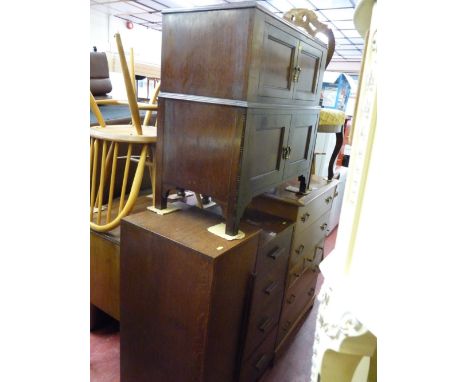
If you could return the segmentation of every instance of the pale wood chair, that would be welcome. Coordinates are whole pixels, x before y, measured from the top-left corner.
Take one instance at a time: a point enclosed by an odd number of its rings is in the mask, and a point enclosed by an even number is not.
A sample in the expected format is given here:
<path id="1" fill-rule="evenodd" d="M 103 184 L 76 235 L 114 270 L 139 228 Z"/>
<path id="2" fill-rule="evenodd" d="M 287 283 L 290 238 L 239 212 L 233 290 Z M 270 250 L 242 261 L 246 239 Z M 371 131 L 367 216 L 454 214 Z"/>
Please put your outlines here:
<path id="1" fill-rule="evenodd" d="M 139 194 L 145 168 L 149 168 L 153 193 L 155 184 L 154 146 L 157 140 L 156 126 L 148 126 L 152 111 L 158 110 L 156 102 L 159 89 L 155 89 L 149 104 L 138 103 L 135 92 L 135 86 L 132 80 L 125 56 L 120 35 L 115 34 L 127 95 L 128 101 L 105 100 L 99 104 L 128 104 L 132 118 L 132 125 L 117 125 L 107 126 L 98 107 L 98 103 L 90 92 L 90 106 L 100 125 L 90 128 L 90 169 L 91 177 L 90 210 L 90 228 L 99 232 L 109 231 L 118 226 L 122 218 L 131 213 Z M 125 160 L 123 177 L 117 176 L 117 162 L 121 159 Z M 119 145 L 127 145 L 126 156 L 118 157 Z M 141 125 L 139 110 L 148 110 Z M 137 163 L 136 169 L 131 171 L 131 162 Z M 116 184 L 118 178 L 122 178 L 120 184 Z M 114 200 L 114 196 L 118 196 L 119 200 Z"/>

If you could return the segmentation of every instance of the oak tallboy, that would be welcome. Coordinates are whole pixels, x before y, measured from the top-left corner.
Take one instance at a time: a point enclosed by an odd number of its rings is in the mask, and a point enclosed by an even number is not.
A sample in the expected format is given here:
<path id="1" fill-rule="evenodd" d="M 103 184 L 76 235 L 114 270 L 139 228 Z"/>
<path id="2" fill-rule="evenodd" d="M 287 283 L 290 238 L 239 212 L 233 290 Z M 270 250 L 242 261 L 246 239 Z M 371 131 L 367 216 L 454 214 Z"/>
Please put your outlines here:
<path id="1" fill-rule="evenodd" d="M 175 188 L 186 189 L 210 196 L 222 207 L 226 223 L 226 234 L 236 235 L 243 211 L 252 198 L 290 179 L 300 177 L 304 190 L 307 183 L 317 129 L 320 93 L 327 54 L 326 45 L 253 2 L 179 10 L 163 10 L 162 77 L 158 116 L 157 177 L 155 207 L 166 209 L 168 192 Z"/>

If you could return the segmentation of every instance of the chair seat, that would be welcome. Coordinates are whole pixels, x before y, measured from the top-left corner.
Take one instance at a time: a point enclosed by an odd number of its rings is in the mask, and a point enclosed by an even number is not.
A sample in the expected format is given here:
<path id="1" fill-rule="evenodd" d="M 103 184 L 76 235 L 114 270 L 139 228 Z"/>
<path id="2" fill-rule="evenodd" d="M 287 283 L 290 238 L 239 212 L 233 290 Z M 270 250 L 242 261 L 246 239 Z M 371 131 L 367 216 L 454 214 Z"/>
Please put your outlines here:
<path id="1" fill-rule="evenodd" d="M 134 127 L 130 125 L 110 125 L 103 128 L 99 126 L 94 126 L 90 128 L 90 134 L 92 138 L 93 138 L 118 142 L 137 143 L 153 143 L 157 141 L 157 132 L 155 126 L 141 126 L 143 134 L 139 136 L 136 132 Z"/>
<path id="2" fill-rule="evenodd" d="M 320 111 L 319 125 L 318 132 L 328 132 L 330 133 L 339 132 L 341 128 L 345 121 L 345 114 L 343 111 L 334 109 L 322 108 Z"/>

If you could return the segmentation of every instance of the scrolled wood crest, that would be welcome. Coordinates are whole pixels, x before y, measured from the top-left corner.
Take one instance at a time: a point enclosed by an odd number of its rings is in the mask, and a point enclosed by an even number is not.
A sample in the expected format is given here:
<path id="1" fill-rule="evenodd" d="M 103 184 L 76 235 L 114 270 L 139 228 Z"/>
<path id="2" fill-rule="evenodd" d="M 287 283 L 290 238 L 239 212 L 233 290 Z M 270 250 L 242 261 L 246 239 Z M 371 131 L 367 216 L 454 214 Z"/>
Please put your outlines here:
<path id="1" fill-rule="evenodd" d="M 320 32 L 324 34 L 328 37 L 328 49 L 327 56 L 326 65 L 327 67 L 333 55 L 335 48 L 335 42 L 334 35 L 331 29 L 328 28 L 328 26 L 319 21 L 316 14 L 311 10 L 303 8 L 294 8 L 284 13 L 283 18 L 287 20 L 296 26 L 303 28 L 309 34 L 314 37 Z"/>

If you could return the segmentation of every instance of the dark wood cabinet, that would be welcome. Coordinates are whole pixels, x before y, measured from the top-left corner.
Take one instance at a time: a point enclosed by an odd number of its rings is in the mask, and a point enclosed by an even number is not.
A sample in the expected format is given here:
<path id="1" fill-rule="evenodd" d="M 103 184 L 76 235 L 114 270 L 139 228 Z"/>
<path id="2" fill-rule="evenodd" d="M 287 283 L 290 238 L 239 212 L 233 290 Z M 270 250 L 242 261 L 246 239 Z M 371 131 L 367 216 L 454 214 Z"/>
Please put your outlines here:
<path id="1" fill-rule="evenodd" d="M 159 95 L 156 203 L 156 208 L 166 208 L 168 191 L 175 188 L 188 189 L 211 197 L 221 205 L 226 222 L 226 234 L 236 234 L 241 216 L 252 197 L 295 177 L 303 176 L 305 185 L 308 179 L 320 108 L 318 103 L 326 57 L 326 46 L 286 21 L 274 15 L 258 4 L 252 2 L 179 10 L 163 10 L 162 74 L 161 91 Z"/>
<path id="2" fill-rule="evenodd" d="M 274 353 L 285 287 L 293 224 L 281 218 L 253 211 L 247 212 L 240 225 L 246 237 L 240 240 L 228 241 L 210 233 L 206 228 L 222 222 L 221 215 L 186 205 L 185 210 L 162 216 L 147 211 L 129 216 L 122 222 L 121 259 L 121 313 L 120 317 L 121 357 L 121 382 L 232 382 L 236 381 L 253 382 L 270 366 Z"/>

